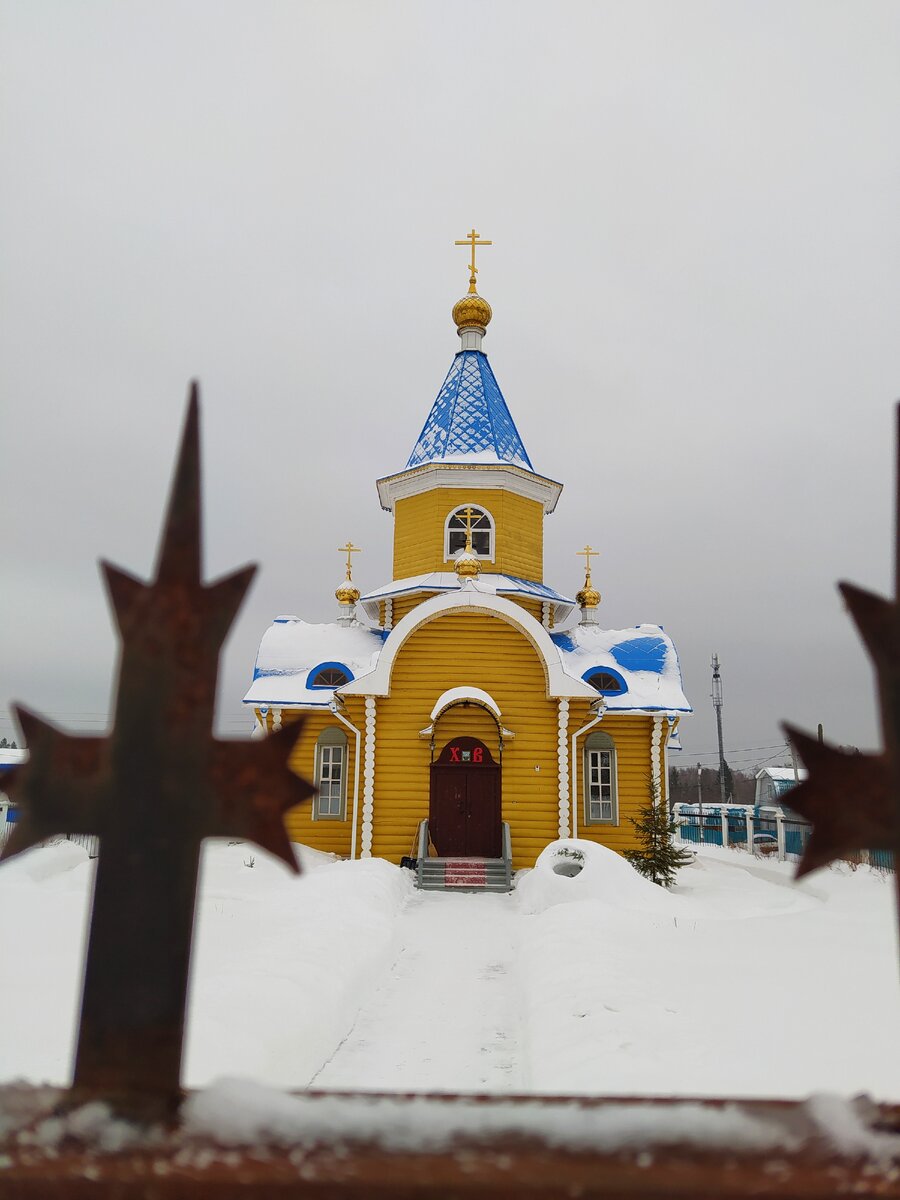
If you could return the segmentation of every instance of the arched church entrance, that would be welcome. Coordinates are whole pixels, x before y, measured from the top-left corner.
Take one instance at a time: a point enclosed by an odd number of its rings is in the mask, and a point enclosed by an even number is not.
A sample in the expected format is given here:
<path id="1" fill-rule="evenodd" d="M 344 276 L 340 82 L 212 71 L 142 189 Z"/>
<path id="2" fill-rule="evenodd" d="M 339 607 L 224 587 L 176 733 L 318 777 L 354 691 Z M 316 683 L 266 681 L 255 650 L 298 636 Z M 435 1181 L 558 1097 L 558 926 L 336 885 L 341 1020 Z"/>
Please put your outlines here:
<path id="1" fill-rule="evenodd" d="M 498 858 L 502 854 L 501 808 L 501 768 L 484 742 L 474 737 L 458 736 L 446 743 L 437 759 L 431 766 L 429 820 L 429 832 L 439 857 L 475 857 Z"/>

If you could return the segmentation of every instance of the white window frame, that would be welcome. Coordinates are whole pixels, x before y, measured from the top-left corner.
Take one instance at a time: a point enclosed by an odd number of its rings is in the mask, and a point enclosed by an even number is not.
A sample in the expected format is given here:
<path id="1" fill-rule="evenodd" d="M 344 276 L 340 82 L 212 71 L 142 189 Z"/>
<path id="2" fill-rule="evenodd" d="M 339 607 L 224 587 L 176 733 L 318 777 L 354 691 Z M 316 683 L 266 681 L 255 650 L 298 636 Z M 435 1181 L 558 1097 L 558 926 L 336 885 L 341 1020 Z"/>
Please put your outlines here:
<path id="1" fill-rule="evenodd" d="M 619 824 L 616 749 L 612 739 L 607 733 L 596 733 L 589 736 L 584 747 L 583 770 L 584 822 L 586 826 L 610 825 L 615 826 Z"/>
<path id="2" fill-rule="evenodd" d="M 476 557 L 481 560 L 493 562 L 495 558 L 496 540 L 496 523 L 492 515 L 483 505 L 472 502 L 468 502 L 457 506 L 449 512 L 445 520 L 444 533 L 444 561 L 453 561 L 453 556 L 457 551 L 450 552 L 450 523 L 453 518 L 462 514 L 467 507 L 480 512 L 489 521 L 489 553 L 485 554 L 475 551 Z M 473 527 L 473 532 L 486 532 L 482 529 L 476 531 Z"/>
<path id="3" fill-rule="evenodd" d="M 343 821 L 347 819 L 347 777 L 349 761 L 347 737 L 343 730 L 335 726 L 330 726 L 321 733 L 316 745 L 315 764 L 315 784 L 317 791 L 314 802 L 313 815 L 314 820 Z"/>

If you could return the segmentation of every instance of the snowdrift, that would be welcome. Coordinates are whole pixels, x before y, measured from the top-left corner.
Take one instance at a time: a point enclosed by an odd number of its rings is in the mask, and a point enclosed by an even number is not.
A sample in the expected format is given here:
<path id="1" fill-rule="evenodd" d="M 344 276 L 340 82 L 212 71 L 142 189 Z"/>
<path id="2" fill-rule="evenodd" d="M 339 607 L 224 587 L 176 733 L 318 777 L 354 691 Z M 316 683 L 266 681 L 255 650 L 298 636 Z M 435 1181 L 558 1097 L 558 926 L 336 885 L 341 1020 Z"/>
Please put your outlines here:
<path id="1" fill-rule="evenodd" d="M 632 911 L 670 913 L 677 905 L 676 898 L 638 873 L 626 860 L 610 849 L 583 839 L 562 839 L 549 844 L 539 856 L 533 869 L 520 873 L 517 879 L 516 894 L 521 910 L 526 913 L 539 913 L 557 905 L 587 901 L 600 901 L 612 907 Z"/>

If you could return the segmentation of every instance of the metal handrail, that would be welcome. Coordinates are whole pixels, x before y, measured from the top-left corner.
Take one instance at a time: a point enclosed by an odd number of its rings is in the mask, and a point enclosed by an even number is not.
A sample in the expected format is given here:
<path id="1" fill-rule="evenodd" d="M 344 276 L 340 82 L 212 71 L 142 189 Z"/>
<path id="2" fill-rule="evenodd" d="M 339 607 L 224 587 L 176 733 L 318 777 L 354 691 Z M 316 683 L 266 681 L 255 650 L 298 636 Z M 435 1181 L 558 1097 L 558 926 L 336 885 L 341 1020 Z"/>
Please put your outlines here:
<path id="1" fill-rule="evenodd" d="M 420 886 L 423 880 L 424 866 L 428 856 L 428 819 L 426 818 L 419 822 L 418 839 L 418 853 L 416 867 L 417 882 Z"/>
<path id="2" fill-rule="evenodd" d="M 503 838 L 502 847 L 505 870 L 505 882 L 508 891 L 511 887 L 512 867 L 512 860 L 511 837 L 510 827 L 508 822 L 504 821 L 502 824 L 502 836 Z"/>

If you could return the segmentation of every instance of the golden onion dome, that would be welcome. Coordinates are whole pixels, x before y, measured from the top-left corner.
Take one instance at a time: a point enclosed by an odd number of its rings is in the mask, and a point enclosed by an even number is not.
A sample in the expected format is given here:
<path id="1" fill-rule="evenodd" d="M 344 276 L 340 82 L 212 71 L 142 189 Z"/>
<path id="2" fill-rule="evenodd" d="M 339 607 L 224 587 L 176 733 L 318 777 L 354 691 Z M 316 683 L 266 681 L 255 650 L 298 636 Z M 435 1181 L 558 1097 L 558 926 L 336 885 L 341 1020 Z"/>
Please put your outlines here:
<path id="1" fill-rule="evenodd" d="M 473 291 L 457 301 L 452 310 L 452 318 L 457 327 L 457 331 L 461 333 L 464 329 L 475 329 L 484 332 L 492 317 L 492 310 L 490 304 L 482 297 Z"/>
<path id="2" fill-rule="evenodd" d="M 459 578 L 471 578 L 477 576 L 481 570 L 481 563 L 477 556 L 470 550 L 466 549 L 461 552 L 457 557 L 455 561 L 455 569 L 456 573 Z"/>
<path id="3" fill-rule="evenodd" d="M 355 605 L 358 601 L 360 597 L 360 593 L 359 589 L 355 587 L 349 579 L 342 582 L 335 592 L 335 596 L 340 605 Z"/>
<path id="4" fill-rule="evenodd" d="M 598 606 L 601 600 L 601 595 L 597 589 L 593 587 L 589 571 L 586 576 L 584 587 L 577 592 L 575 597 L 578 604 L 584 608 L 594 608 Z"/>

